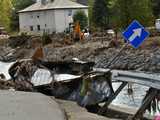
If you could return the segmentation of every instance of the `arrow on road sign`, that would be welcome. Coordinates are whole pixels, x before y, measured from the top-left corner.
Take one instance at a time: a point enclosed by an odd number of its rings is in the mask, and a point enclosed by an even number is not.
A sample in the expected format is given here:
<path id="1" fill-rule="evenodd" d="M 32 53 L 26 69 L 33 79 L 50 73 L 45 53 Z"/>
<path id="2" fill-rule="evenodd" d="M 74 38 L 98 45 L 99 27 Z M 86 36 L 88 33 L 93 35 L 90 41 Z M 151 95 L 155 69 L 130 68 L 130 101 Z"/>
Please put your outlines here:
<path id="1" fill-rule="evenodd" d="M 123 33 L 123 36 L 125 39 L 126 40 L 135 48 L 138 48 L 149 35 L 149 33 L 138 21 L 134 20 Z"/>
<path id="2" fill-rule="evenodd" d="M 141 37 L 142 29 L 140 28 L 135 29 L 133 30 L 133 34 L 130 36 L 129 41 L 131 42 L 137 37 Z"/>

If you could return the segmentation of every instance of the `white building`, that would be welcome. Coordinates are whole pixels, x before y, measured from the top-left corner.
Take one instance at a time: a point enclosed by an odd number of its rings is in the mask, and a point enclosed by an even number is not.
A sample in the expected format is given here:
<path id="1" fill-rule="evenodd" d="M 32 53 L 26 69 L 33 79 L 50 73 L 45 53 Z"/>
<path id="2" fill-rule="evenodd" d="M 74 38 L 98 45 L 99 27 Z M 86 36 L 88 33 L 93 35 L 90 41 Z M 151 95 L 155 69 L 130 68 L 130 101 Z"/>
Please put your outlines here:
<path id="1" fill-rule="evenodd" d="M 85 6 L 75 2 L 73 2 L 69 0 L 38 0 L 36 3 L 30 6 L 23 10 L 19 11 L 19 17 L 20 31 L 23 32 L 39 33 L 43 33 L 44 31 L 49 33 L 58 32 L 63 32 L 69 27 L 69 23 L 73 22 L 73 16 L 76 11 L 81 10 L 85 12 L 88 17 L 88 6 Z"/>

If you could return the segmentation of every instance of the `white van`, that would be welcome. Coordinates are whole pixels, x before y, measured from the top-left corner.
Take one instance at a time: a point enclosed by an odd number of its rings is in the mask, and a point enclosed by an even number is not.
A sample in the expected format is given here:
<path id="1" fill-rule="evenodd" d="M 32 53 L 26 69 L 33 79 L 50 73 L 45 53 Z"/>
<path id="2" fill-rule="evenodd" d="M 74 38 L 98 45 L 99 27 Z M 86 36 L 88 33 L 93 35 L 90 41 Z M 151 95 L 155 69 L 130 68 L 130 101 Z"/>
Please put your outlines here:
<path id="1" fill-rule="evenodd" d="M 156 29 L 160 32 L 160 19 L 156 19 L 155 25 Z"/>

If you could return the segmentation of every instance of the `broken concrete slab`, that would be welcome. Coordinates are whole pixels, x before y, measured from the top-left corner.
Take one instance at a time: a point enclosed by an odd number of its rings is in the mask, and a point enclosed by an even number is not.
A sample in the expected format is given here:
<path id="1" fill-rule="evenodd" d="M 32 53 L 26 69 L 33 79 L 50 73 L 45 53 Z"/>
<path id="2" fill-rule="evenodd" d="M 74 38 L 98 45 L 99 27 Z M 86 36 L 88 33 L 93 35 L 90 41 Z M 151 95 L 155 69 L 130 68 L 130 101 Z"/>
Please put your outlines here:
<path id="1" fill-rule="evenodd" d="M 114 119 L 108 118 L 101 116 L 91 113 L 89 113 L 86 109 L 81 107 L 76 104 L 76 102 L 67 101 L 63 100 L 60 100 L 56 99 L 56 100 L 64 109 L 65 110 L 68 117 L 68 120 L 117 120 L 119 119 Z"/>
<path id="2" fill-rule="evenodd" d="M 60 107 L 54 100 L 49 97 L 39 93 L 30 93 L 22 92 L 4 91 L 0 91 L 0 101 L 1 99 L 0 106 L 0 119 L 5 120 L 66 120 L 66 117 L 64 112 Z"/>
<path id="3" fill-rule="evenodd" d="M 15 82 L 16 90 L 25 91 L 38 91 L 48 95 L 52 95 L 58 98 L 65 99 L 78 102 L 78 104 L 84 107 L 89 105 L 93 105 L 106 100 L 112 93 L 113 95 L 113 91 L 111 83 L 110 71 L 106 72 L 101 72 L 93 71 L 93 67 L 94 63 L 90 62 L 76 61 L 72 61 L 56 62 L 49 62 L 38 60 L 35 61 L 31 59 L 27 59 L 29 60 L 22 60 L 18 61 L 14 64 L 13 64 L 9 70 L 9 73 L 14 82 Z"/>
<path id="4" fill-rule="evenodd" d="M 42 69 L 40 68 L 39 70 L 38 68 L 34 74 L 31 79 L 31 83 L 36 87 L 37 85 L 37 87 L 39 86 L 52 84 L 53 81 L 58 82 L 69 82 L 69 81 L 81 78 L 83 76 L 78 75 L 80 76 L 76 75 L 68 74 L 52 74 L 52 72 L 46 69 Z"/>
<path id="5" fill-rule="evenodd" d="M 50 71 L 45 69 L 37 69 L 31 78 L 31 83 L 35 86 L 47 85 L 52 83 L 53 79 L 53 77 Z"/>

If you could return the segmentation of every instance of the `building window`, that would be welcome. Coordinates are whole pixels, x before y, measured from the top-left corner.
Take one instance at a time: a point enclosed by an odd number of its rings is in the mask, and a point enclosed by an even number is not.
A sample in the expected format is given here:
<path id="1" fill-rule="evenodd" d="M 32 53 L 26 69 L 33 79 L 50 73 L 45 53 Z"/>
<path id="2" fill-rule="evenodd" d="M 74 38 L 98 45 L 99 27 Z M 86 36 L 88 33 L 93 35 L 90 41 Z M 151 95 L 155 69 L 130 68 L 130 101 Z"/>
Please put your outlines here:
<path id="1" fill-rule="evenodd" d="M 33 31 L 33 26 L 30 26 L 30 31 Z"/>
<path id="2" fill-rule="evenodd" d="M 47 27 L 47 24 L 45 24 L 45 27 Z"/>
<path id="3" fill-rule="evenodd" d="M 72 10 L 68 10 L 68 16 L 72 16 Z"/>
<path id="4" fill-rule="evenodd" d="M 40 25 L 37 25 L 37 30 L 40 31 L 41 30 Z"/>

